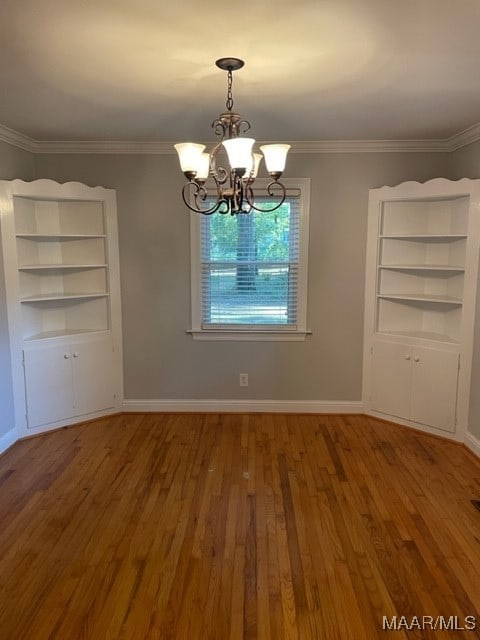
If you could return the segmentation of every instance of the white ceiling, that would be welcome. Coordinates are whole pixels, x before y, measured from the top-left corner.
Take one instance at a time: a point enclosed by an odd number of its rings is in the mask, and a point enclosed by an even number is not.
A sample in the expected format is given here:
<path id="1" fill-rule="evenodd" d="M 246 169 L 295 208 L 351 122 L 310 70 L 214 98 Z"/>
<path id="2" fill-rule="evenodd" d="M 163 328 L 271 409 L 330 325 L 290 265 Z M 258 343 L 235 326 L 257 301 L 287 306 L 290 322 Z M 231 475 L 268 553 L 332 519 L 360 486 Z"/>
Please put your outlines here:
<path id="1" fill-rule="evenodd" d="M 260 140 L 446 139 L 480 121 L 480 1 L 474 0 L 243 0 L 239 3 L 211 0 L 2 0 L 0 10 L 0 123 L 38 140 L 153 140 L 164 141 L 213 138 L 209 123 L 225 108 L 226 75 L 213 64 L 222 55 L 244 58 L 246 66 L 234 74 L 234 108 L 252 123 L 252 135 Z"/>

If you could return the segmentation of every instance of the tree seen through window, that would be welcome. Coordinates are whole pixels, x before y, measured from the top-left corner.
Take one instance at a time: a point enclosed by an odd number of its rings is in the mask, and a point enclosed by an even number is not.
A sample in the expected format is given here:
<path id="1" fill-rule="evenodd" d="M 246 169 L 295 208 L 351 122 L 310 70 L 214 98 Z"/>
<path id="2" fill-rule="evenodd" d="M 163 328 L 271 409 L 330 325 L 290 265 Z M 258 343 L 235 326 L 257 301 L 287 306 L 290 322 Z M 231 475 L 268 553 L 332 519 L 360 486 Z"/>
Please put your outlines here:
<path id="1" fill-rule="evenodd" d="M 298 216 L 294 202 L 290 198 L 272 213 L 255 212 L 233 216 L 215 214 L 202 219 L 202 271 L 203 293 L 203 321 L 209 324 L 288 324 L 295 322 L 296 304 L 291 292 L 296 290 L 296 281 L 298 270 Z"/>

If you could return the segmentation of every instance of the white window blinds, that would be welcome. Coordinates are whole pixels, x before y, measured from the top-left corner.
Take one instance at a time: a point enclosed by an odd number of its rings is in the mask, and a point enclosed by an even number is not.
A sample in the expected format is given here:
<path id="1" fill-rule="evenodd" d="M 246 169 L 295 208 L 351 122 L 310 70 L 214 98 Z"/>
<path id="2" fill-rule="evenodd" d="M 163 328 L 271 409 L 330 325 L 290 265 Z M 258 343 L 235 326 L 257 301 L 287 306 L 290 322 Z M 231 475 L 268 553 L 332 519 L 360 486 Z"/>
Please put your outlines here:
<path id="1" fill-rule="evenodd" d="M 202 216 L 200 230 L 200 248 L 202 324 L 202 329 L 226 327 L 230 328 L 252 326 L 256 328 L 269 327 L 295 329 L 297 324 L 300 241 L 300 195 L 288 195 L 284 203 L 275 211 L 268 213 L 253 212 L 234 216 L 216 214 L 209 216 Z M 257 198 L 258 206 L 271 207 L 271 199 Z"/>

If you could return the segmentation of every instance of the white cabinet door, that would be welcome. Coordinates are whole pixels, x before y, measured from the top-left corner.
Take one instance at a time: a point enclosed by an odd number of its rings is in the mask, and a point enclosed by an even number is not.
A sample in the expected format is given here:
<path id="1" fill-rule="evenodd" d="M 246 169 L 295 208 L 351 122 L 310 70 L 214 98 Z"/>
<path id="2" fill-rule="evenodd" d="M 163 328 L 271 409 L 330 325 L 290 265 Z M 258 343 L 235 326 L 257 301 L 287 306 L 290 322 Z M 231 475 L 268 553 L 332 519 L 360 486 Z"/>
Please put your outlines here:
<path id="1" fill-rule="evenodd" d="M 391 415 L 408 419 L 410 411 L 411 373 L 411 347 L 396 343 L 382 342 L 376 342 L 373 347 L 372 362 L 371 406 L 374 410 Z"/>
<path id="2" fill-rule="evenodd" d="M 29 428 L 36 427 L 63 420 L 71 416 L 73 399 L 71 360 L 69 347 L 64 345 L 48 345 L 24 350 L 24 361 L 26 396 L 28 424 Z"/>
<path id="3" fill-rule="evenodd" d="M 73 382 L 73 416 L 83 415 L 114 407 L 114 383 L 115 377 L 113 369 L 113 353 L 111 337 L 103 337 L 87 342 L 71 343 Z"/>
<path id="4" fill-rule="evenodd" d="M 455 432 L 456 405 L 458 373 L 458 353 L 433 349 L 416 347 L 412 352 L 412 390 L 410 412 L 410 420 L 451 432 Z"/>
<path id="5" fill-rule="evenodd" d="M 374 343 L 372 357 L 371 408 L 376 411 L 454 433 L 456 426 L 456 410 L 459 354 L 455 352 L 404 344 L 379 341 Z"/>

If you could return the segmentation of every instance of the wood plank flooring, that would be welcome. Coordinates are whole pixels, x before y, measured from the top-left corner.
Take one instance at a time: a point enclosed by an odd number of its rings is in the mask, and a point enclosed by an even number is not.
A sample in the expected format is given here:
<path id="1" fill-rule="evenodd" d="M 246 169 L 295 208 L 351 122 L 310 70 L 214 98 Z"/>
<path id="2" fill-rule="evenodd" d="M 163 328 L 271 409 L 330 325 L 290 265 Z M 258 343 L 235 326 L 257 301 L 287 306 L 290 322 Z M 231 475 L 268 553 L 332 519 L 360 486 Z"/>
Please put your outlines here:
<path id="1" fill-rule="evenodd" d="M 480 498 L 480 464 L 464 447 L 363 416 L 271 415 L 123 415 L 65 429 L 15 444 L 0 460 L 0 640 L 133 640 L 137 639 L 186 640 L 374 640 L 378 638 L 479 638 L 480 631 L 382 630 L 383 617 L 443 616 L 449 625 L 463 626 L 465 616 L 476 616 L 480 630 L 480 513 L 469 501 Z"/>

